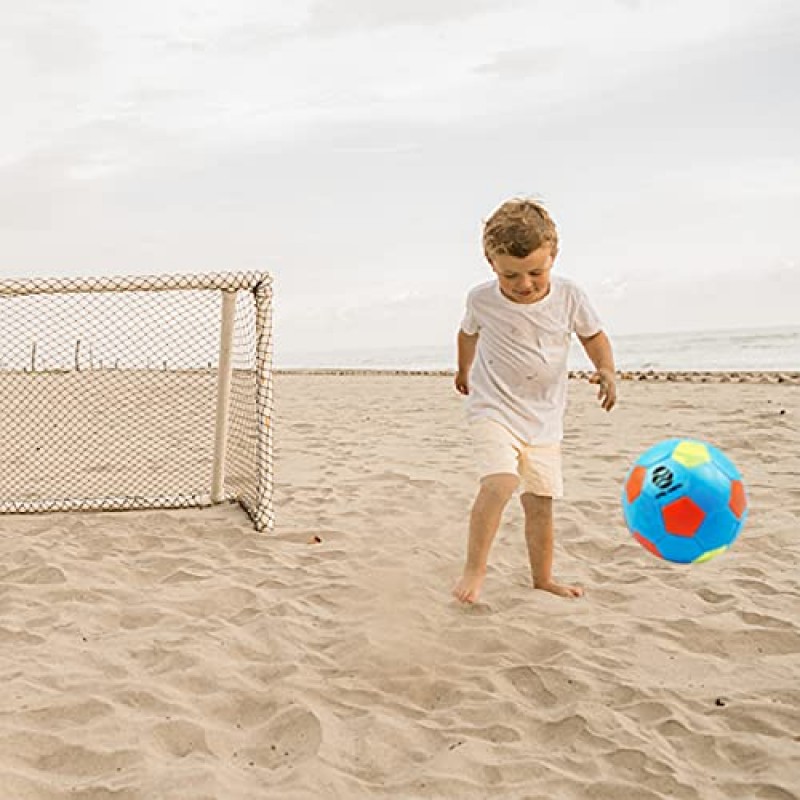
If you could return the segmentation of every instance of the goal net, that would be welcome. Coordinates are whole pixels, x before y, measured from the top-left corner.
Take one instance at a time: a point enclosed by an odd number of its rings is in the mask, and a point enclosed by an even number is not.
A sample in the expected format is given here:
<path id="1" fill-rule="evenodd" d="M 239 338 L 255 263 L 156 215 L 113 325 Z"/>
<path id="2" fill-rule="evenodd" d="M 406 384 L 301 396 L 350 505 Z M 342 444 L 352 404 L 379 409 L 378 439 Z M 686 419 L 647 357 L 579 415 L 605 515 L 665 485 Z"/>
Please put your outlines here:
<path id="1" fill-rule="evenodd" d="M 266 273 L 223 273 L 217 274 L 69 279 L 0 280 L 0 512 L 137 509 L 202 506 L 225 501 L 238 501 L 261 531 L 273 526 L 271 279 Z"/>

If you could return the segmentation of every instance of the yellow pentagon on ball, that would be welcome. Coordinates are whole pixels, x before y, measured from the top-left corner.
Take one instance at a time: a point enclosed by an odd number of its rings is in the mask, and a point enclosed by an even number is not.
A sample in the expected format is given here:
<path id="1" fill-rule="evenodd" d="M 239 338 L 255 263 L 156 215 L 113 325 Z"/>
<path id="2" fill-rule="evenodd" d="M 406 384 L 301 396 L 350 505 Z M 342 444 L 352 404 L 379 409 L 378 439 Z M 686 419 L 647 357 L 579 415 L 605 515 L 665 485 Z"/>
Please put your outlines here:
<path id="1" fill-rule="evenodd" d="M 693 563 L 702 563 L 708 561 L 727 550 L 728 546 L 724 546 L 707 551 L 694 560 Z"/>
<path id="2" fill-rule="evenodd" d="M 672 454 L 673 459 L 688 468 L 696 467 L 711 460 L 711 456 L 706 446 L 700 442 L 686 441 L 682 441 L 676 447 Z"/>

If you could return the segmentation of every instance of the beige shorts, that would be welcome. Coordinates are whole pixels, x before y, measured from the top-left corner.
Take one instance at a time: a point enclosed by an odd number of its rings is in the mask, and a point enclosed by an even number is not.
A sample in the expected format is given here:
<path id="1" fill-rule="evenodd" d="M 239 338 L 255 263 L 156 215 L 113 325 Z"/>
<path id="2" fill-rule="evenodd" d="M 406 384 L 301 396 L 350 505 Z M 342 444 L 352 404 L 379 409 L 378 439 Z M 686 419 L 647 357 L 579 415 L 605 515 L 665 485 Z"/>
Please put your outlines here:
<path id="1" fill-rule="evenodd" d="M 521 492 L 547 497 L 558 498 L 563 497 L 563 482 L 560 444 L 528 444 L 520 439 L 503 425 L 491 419 L 480 419 L 470 423 L 475 455 L 481 479 L 494 474 L 511 474 L 519 476 Z"/>

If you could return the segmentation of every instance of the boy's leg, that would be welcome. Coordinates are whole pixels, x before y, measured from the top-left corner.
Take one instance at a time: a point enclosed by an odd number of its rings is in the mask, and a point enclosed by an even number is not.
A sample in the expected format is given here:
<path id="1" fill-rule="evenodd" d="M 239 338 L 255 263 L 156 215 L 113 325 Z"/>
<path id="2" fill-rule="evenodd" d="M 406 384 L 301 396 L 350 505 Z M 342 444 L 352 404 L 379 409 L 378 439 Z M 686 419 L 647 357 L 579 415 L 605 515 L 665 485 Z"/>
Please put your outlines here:
<path id="1" fill-rule="evenodd" d="M 485 577 L 489 552 L 500 523 L 502 513 L 518 484 L 518 476 L 510 474 L 498 474 L 484 477 L 470 514 L 469 536 L 467 558 L 463 573 L 453 590 L 453 594 L 460 602 L 477 603 Z"/>
<path id="2" fill-rule="evenodd" d="M 579 597 L 583 595 L 583 587 L 556 583 L 552 577 L 553 554 L 553 498 L 526 492 L 520 496 L 525 516 L 525 534 L 534 588 L 544 590 L 564 597 Z"/>

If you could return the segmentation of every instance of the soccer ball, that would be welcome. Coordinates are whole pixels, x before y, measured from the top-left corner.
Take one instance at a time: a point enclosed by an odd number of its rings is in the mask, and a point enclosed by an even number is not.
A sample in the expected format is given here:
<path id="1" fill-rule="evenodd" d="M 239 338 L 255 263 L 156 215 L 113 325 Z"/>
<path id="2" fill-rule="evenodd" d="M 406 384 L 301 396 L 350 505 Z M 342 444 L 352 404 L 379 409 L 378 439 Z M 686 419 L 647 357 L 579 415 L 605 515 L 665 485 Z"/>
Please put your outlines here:
<path id="1" fill-rule="evenodd" d="M 638 542 L 656 556 L 677 563 L 705 562 L 728 549 L 737 537 L 747 517 L 747 499 L 741 475 L 729 458 L 712 445 L 694 439 L 672 438 L 653 446 L 640 456 L 627 474 L 622 493 L 622 506 L 627 527 Z"/>

